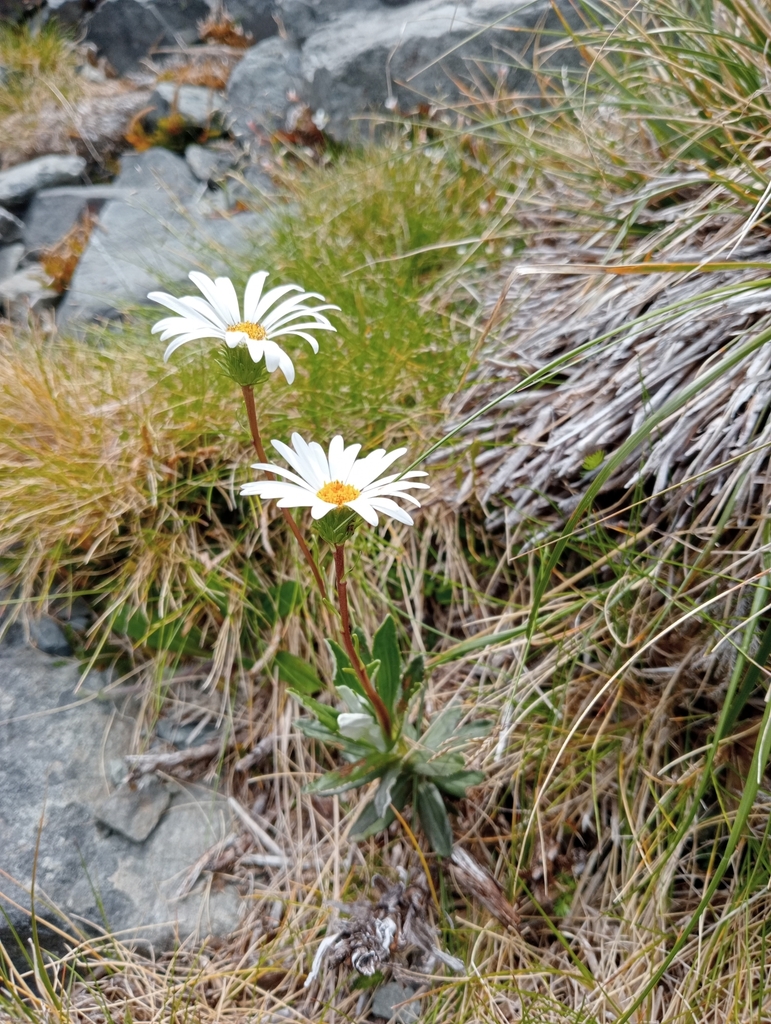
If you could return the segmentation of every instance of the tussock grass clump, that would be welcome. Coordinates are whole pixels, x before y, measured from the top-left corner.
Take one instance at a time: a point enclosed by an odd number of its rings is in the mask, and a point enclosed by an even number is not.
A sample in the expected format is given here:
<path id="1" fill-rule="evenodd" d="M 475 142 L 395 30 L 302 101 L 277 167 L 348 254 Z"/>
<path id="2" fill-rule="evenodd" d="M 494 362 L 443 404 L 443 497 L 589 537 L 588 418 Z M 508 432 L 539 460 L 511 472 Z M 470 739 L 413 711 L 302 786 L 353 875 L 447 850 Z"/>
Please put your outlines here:
<path id="1" fill-rule="evenodd" d="M 5 70 L 3 86 L 0 90 L 0 117 L 22 112 L 30 116 L 50 101 L 54 90 L 59 92 L 69 102 L 77 101 L 81 94 L 81 81 L 75 72 L 80 61 L 74 43 L 55 22 L 33 31 L 27 24 L 18 26 L 5 23 L 0 25 L 0 64 Z"/>

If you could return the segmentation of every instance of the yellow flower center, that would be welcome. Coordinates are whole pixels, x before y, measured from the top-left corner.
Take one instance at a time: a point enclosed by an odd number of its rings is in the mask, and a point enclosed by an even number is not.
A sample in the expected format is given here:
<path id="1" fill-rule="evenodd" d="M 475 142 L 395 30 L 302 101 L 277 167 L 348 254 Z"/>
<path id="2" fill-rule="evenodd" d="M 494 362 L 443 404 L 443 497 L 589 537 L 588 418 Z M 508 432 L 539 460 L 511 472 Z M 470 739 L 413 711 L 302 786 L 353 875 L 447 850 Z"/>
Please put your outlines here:
<path id="1" fill-rule="evenodd" d="M 316 496 L 321 500 L 334 505 L 340 508 L 345 504 L 358 498 L 361 492 L 353 486 L 337 481 L 333 481 L 326 484 L 318 491 Z"/>
<path id="2" fill-rule="evenodd" d="M 251 340 L 264 340 L 267 336 L 266 330 L 259 324 L 251 322 L 240 322 L 227 328 L 227 332 L 244 332 Z"/>

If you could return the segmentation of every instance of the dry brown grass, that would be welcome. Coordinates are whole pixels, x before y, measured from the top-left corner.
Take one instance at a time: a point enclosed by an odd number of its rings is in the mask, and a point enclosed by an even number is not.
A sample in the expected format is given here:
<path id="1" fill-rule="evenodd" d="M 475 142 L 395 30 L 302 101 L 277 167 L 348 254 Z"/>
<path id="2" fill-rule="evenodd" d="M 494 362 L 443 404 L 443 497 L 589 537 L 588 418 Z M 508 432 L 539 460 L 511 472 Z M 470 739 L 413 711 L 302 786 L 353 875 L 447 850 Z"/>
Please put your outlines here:
<path id="1" fill-rule="evenodd" d="M 0 116 L 0 150 L 3 168 L 49 153 L 76 153 L 100 165 L 124 148 L 124 133 L 132 117 L 148 103 L 150 92 L 114 80 L 102 83 L 83 82 L 79 84 L 76 96 L 71 99 L 53 82 L 39 97 L 36 106 L 31 100 L 29 108 Z"/>
<path id="2" fill-rule="evenodd" d="M 95 217 L 87 212 L 55 246 L 41 254 L 40 262 L 45 272 L 50 277 L 50 287 L 62 294 L 69 285 L 80 258 L 84 252 L 96 221 Z"/>
<path id="3" fill-rule="evenodd" d="M 0 26 L 0 60 L 7 69 L 7 84 L 0 89 L 0 167 L 8 167 L 42 154 L 76 152 L 97 163 L 107 160 L 120 146 L 125 125 L 132 115 L 146 103 L 149 94 L 119 81 L 92 82 L 77 72 L 78 68 L 88 63 L 88 55 L 52 23 L 37 32 L 28 27 Z"/>

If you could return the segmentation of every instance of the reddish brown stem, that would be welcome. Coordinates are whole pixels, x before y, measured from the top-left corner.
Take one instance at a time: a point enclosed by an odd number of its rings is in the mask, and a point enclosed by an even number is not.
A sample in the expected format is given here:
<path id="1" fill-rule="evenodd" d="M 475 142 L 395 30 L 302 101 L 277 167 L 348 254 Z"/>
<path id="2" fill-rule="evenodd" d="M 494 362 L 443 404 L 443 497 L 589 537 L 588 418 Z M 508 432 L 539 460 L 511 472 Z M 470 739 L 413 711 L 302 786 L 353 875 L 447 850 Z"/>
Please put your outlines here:
<path id="1" fill-rule="evenodd" d="M 391 739 L 391 722 L 389 713 L 382 700 L 370 681 L 365 668 L 360 659 L 353 643 L 351 631 L 347 594 L 347 583 L 344 578 L 345 572 L 344 545 L 336 545 L 334 555 L 336 578 L 336 584 L 340 608 L 343 644 L 361 685 L 375 710 L 386 738 Z"/>
<path id="2" fill-rule="evenodd" d="M 326 599 L 326 588 L 317 565 L 297 524 L 288 509 L 281 508 L 280 511 L 298 543 L 303 554 L 312 572 L 322 597 Z M 263 463 L 267 463 L 268 459 L 263 446 L 258 425 L 253 386 L 242 386 L 242 391 L 246 407 L 253 443 L 258 456 Z M 266 473 L 272 479 L 276 479 L 273 473 Z"/>

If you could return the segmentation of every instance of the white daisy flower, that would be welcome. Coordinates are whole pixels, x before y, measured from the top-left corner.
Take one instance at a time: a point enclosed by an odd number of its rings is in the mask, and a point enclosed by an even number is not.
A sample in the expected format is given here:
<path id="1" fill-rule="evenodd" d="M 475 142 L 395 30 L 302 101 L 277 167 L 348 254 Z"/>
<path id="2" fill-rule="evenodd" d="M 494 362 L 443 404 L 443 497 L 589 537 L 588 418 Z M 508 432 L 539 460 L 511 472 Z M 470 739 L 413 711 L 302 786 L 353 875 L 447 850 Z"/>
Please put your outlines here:
<path id="1" fill-rule="evenodd" d="M 316 354 L 319 344 L 310 331 L 337 331 L 321 311 L 340 309 L 330 304 L 307 306 L 308 299 L 325 299 L 317 293 L 307 293 L 297 284 L 287 284 L 262 292 L 269 272 L 263 271 L 252 274 L 245 288 L 242 313 L 234 285 L 229 278 L 222 277 L 212 280 L 203 273 L 192 271 L 188 276 L 205 297 L 185 296 L 178 298 L 163 292 L 150 292 L 148 298 L 170 309 L 178 315 L 160 320 L 152 328 L 153 333 L 161 333 L 161 341 L 174 338 L 165 350 L 164 361 L 179 347 L 189 341 L 206 338 L 223 340 L 229 348 L 245 345 L 253 361 L 258 364 L 264 357 L 266 370 L 272 372 L 279 367 L 290 385 L 294 379 L 294 369 L 291 359 L 275 340 L 290 335 L 299 336 L 309 343 Z M 300 293 L 284 299 L 291 292 Z"/>
<path id="2" fill-rule="evenodd" d="M 330 443 L 328 455 L 317 442 L 306 443 L 299 434 L 293 433 L 291 447 L 275 439 L 271 443 L 296 472 L 268 463 L 254 464 L 252 468 L 273 473 L 283 479 L 253 481 L 242 486 L 240 494 L 257 495 L 264 499 L 276 499 L 280 508 L 310 507 L 312 517 L 318 521 L 334 509 L 349 508 L 373 526 L 378 524 L 378 511 L 408 525 L 413 525 L 412 517 L 392 499 L 401 498 L 420 508 L 419 502 L 405 491 L 416 488 L 425 489 L 429 486 L 414 479 L 428 475 L 421 471 L 410 471 L 403 474 L 381 475 L 408 450 L 402 447 L 389 452 L 381 448 L 362 458 L 357 458 L 362 446 L 356 443 L 347 447 L 339 434 Z"/>

